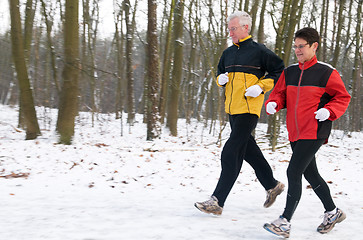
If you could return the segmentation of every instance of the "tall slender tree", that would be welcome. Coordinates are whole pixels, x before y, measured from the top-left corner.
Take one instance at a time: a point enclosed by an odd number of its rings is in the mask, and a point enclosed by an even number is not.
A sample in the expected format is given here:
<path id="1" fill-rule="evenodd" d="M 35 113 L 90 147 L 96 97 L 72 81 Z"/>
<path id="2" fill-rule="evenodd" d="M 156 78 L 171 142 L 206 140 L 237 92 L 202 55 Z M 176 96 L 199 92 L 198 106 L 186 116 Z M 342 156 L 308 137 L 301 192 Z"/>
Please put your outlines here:
<path id="1" fill-rule="evenodd" d="M 78 89 L 79 67 L 79 33 L 78 12 L 79 0 L 66 0 L 65 7 L 64 36 L 64 60 L 63 81 L 60 98 L 57 125 L 57 130 L 59 134 L 59 142 L 63 144 L 71 144 L 74 134 L 75 122 L 75 118 L 78 112 Z"/>
<path id="2" fill-rule="evenodd" d="M 168 88 L 170 75 L 171 63 L 171 44 L 173 21 L 172 21 L 174 13 L 175 5 L 175 0 L 171 0 L 170 10 L 167 27 L 166 32 L 164 50 L 162 69 L 161 78 L 161 87 L 159 105 L 160 119 L 161 123 L 164 123 L 164 121 L 166 113 L 166 105 L 168 97 Z"/>
<path id="3" fill-rule="evenodd" d="M 343 11 L 345 7 L 345 4 L 346 0 L 340 0 L 339 3 L 338 22 L 338 26 L 337 30 L 335 43 L 334 54 L 332 64 L 335 68 L 337 65 L 339 56 L 340 56 L 341 35 L 341 34 L 344 23 L 344 18 Z"/>
<path id="4" fill-rule="evenodd" d="M 244 5 L 244 9 L 242 9 L 246 12 L 249 12 L 249 0 L 245 0 Z"/>
<path id="5" fill-rule="evenodd" d="M 284 50 L 283 59 L 284 63 L 288 65 L 291 53 L 293 39 L 297 23 L 300 20 L 298 14 L 299 9 L 302 9 L 304 5 L 304 0 L 292 0 L 292 3 L 289 15 L 289 19 L 288 24 L 285 41 L 284 46 Z M 299 7 L 299 3 L 300 1 L 300 5 Z"/>
<path id="6" fill-rule="evenodd" d="M 37 0 L 33 1 L 34 0 L 27 0 L 26 5 L 25 12 L 24 31 L 24 47 L 25 55 L 26 59 L 28 59 L 30 54 L 31 43 L 32 39 L 33 31 L 34 20 L 37 3 Z"/>
<path id="7" fill-rule="evenodd" d="M 325 15 L 325 20 L 324 24 L 325 26 L 323 36 L 324 42 L 322 50 L 323 54 L 322 59 L 322 61 L 326 62 L 327 61 L 328 41 L 328 28 L 329 12 L 329 3 L 332 1 L 327 0 L 326 3 L 326 7 L 324 17 Z"/>
<path id="8" fill-rule="evenodd" d="M 283 3 L 282 15 L 277 25 L 274 21 L 274 25 L 276 33 L 275 53 L 280 57 L 283 59 L 284 53 L 283 47 L 285 42 L 284 41 L 287 35 L 288 23 L 288 19 L 289 19 L 292 0 L 285 0 Z M 273 152 L 274 151 L 275 151 L 280 130 L 280 118 L 281 112 L 280 112 L 268 117 L 268 127 L 267 132 L 269 136 L 270 144 Z M 273 17 L 273 15 L 270 16 Z"/>
<path id="9" fill-rule="evenodd" d="M 83 37 L 82 44 L 82 61 L 81 61 L 83 73 L 82 79 L 86 79 L 88 83 L 90 96 L 89 100 L 90 104 L 90 108 L 92 112 L 92 124 L 94 124 L 94 114 L 98 111 L 99 101 L 97 101 L 98 97 L 96 93 L 96 85 L 99 81 L 98 77 L 96 59 L 96 49 L 97 37 L 99 18 L 99 8 L 98 1 L 94 0 L 93 1 L 87 0 L 82 0 L 83 12 Z"/>
<path id="10" fill-rule="evenodd" d="M 24 50 L 24 43 L 22 35 L 21 19 L 20 15 L 19 6 L 19 0 L 9 0 L 9 4 L 11 21 L 11 32 L 12 50 L 12 54 L 19 85 L 20 95 L 21 110 L 25 121 L 26 133 L 26 139 L 28 140 L 37 138 L 38 135 L 40 135 L 40 131 L 36 114 L 33 97 L 32 90 L 29 79 L 27 69 Z"/>
<path id="11" fill-rule="evenodd" d="M 58 80 L 58 76 L 57 72 L 58 72 L 56 64 L 56 55 L 53 38 L 52 37 L 52 33 L 53 25 L 54 23 L 52 14 L 47 12 L 47 6 L 45 1 L 43 0 L 39 0 L 41 1 L 41 5 L 42 13 L 45 23 L 46 27 L 47 45 L 49 52 L 50 56 L 51 66 L 53 81 L 55 85 L 55 88 L 59 96 L 60 92 L 60 85 Z"/>
<path id="12" fill-rule="evenodd" d="M 287 26 L 291 3 L 292 0 L 284 0 L 283 4 L 282 13 L 280 20 L 276 23 L 275 19 L 274 12 L 280 7 L 278 6 L 276 7 L 277 9 L 273 9 L 270 13 L 271 16 L 273 20 L 273 24 L 276 32 L 275 53 L 282 58 L 283 52 L 283 45 L 284 41 L 283 41 L 286 36 L 286 35 L 285 31 Z M 274 0 L 273 6 L 275 6 L 279 4 L 279 0 L 276 4 Z"/>
<path id="13" fill-rule="evenodd" d="M 188 30 L 190 42 L 189 59 L 187 69 L 187 74 L 186 81 L 184 81 L 184 104 L 185 116 L 187 123 L 190 123 L 193 110 L 193 103 L 195 99 L 194 91 L 196 84 L 196 71 L 195 66 L 198 59 L 197 48 L 198 42 L 198 37 L 197 33 L 199 21 L 198 17 L 199 13 L 197 10 L 198 1 L 192 0 L 189 5 L 188 12 L 189 12 L 188 21 Z"/>
<path id="14" fill-rule="evenodd" d="M 28 60 L 30 55 L 31 49 L 31 44 L 33 36 L 33 30 L 35 11 L 37 3 L 37 1 L 35 0 L 35 2 L 32 0 L 27 0 L 26 3 L 25 12 L 25 16 L 23 34 L 23 40 L 24 44 L 23 44 L 25 60 L 27 65 L 28 65 Z M 19 101 L 19 110 L 20 108 L 19 117 L 19 126 L 24 127 L 26 126 L 23 115 L 23 105 L 21 101 Z M 33 85 L 35 85 L 34 80 L 36 80 L 35 78 L 33 81 Z M 31 75 L 29 75 L 30 80 L 31 79 Z"/>
<path id="15" fill-rule="evenodd" d="M 265 20 L 265 12 L 266 8 L 267 0 L 263 0 L 262 3 L 259 26 L 258 28 L 257 39 L 259 43 L 264 43 L 265 39 L 265 30 L 264 26 Z"/>
<path id="16" fill-rule="evenodd" d="M 129 0 L 125 0 L 124 3 L 125 14 L 126 26 L 126 67 L 127 89 L 127 108 L 128 116 L 127 121 L 132 125 L 135 119 L 135 107 L 134 86 L 134 80 L 133 63 L 132 52 L 133 54 L 134 34 L 135 23 L 136 1 L 135 6 L 134 13 L 131 12 L 131 4 Z"/>
<path id="17" fill-rule="evenodd" d="M 147 41 L 147 54 L 148 64 L 147 71 L 148 69 L 147 100 L 147 140 L 152 140 L 160 135 L 160 119 L 158 109 L 158 95 L 160 82 L 159 61 L 158 43 L 157 24 L 157 8 L 156 1 L 152 0 L 148 0 L 148 18 Z"/>
<path id="18" fill-rule="evenodd" d="M 362 55 L 362 39 L 363 35 L 362 20 L 362 8 L 363 0 L 358 0 L 357 15 L 356 19 L 357 19 L 355 35 L 355 43 L 354 66 L 352 72 L 352 90 L 351 88 L 352 96 L 351 103 L 349 108 L 350 118 L 350 131 L 360 131 L 362 128 L 361 122 L 362 122 L 361 116 L 362 110 L 362 81 L 363 83 L 362 76 L 362 70 L 363 66 Z"/>
<path id="19" fill-rule="evenodd" d="M 116 99 L 115 110 L 116 114 L 116 118 L 121 118 L 121 124 L 122 122 L 122 114 L 124 107 L 123 105 L 124 101 L 125 92 L 124 81 L 122 81 L 124 74 L 124 43 L 123 20 L 123 12 L 122 6 L 117 6 L 117 9 L 115 9 L 115 34 L 116 56 L 115 56 L 117 64 L 117 78 Z M 122 126 L 121 129 L 121 135 L 123 134 L 122 130 Z"/>
<path id="20" fill-rule="evenodd" d="M 322 7 L 321 6 L 320 21 L 320 27 L 319 31 L 320 35 L 320 47 L 319 45 L 320 50 L 317 53 L 317 58 L 323 60 L 322 55 L 323 57 L 323 46 L 326 45 L 326 40 L 324 34 L 325 22 L 325 14 L 326 2 L 329 0 L 323 0 Z"/>
<path id="21" fill-rule="evenodd" d="M 252 19 L 251 34 L 254 34 L 256 28 L 257 16 L 257 12 L 259 7 L 260 1 L 261 0 L 254 0 L 254 2 L 251 9 L 251 13 L 250 14 Z"/>
<path id="22" fill-rule="evenodd" d="M 167 125 L 169 128 L 172 136 L 177 136 L 177 129 L 178 111 L 180 92 L 180 85 L 182 76 L 183 56 L 183 48 L 184 44 L 183 39 L 183 26 L 184 4 L 185 0 L 177 0 L 174 15 L 174 29 L 173 33 L 174 51 L 174 57 L 173 62 L 174 62 L 172 74 L 171 88 L 170 95 L 170 99 L 168 102 L 168 108 Z"/>

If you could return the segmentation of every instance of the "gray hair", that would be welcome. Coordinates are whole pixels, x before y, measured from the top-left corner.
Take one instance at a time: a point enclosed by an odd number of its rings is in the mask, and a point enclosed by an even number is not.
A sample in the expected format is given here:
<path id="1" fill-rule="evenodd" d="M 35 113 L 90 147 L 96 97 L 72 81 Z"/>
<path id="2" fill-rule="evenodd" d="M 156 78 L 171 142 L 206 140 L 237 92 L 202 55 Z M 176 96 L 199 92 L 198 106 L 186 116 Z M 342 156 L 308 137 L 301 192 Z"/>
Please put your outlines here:
<path id="1" fill-rule="evenodd" d="M 243 11 L 237 11 L 228 16 L 227 21 L 228 22 L 230 22 L 232 19 L 237 18 L 239 19 L 239 23 L 241 26 L 246 25 L 248 25 L 248 32 L 250 32 L 252 23 L 252 19 L 249 14 Z"/>

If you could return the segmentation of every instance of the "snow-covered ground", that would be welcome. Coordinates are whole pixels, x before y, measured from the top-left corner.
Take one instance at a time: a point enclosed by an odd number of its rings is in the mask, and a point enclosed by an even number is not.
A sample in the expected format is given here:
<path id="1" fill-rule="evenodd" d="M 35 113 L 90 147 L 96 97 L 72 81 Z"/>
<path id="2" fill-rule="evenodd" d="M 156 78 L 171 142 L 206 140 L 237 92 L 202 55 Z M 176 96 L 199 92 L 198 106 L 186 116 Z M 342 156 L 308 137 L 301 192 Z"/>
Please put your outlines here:
<path id="1" fill-rule="evenodd" d="M 195 201 L 206 200 L 213 191 L 220 173 L 220 156 L 221 148 L 216 145 L 217 133 L 212 134 L 201 124 L 194 123 L 187 125 L 181 119 L 178 126 L 180 136 L 172 138 L 164 128 L 161 138 L 151 142 L 146 140 L 146 128 L 141 119 L 131 128 L 124 124 L 124 135 L 120 137 L 120 120 L 115 120 L 113 115 L 99 115 L 93 128 L 90 115 L 83 113 L 78 117 L 74 144 L 69 146 L 57 144 L 54 128 L 57 111 L 47 113 L 47 118 L 51 117 L 50 127 L 45 128 L 44 109 L 38 109 L 38 116 L 43 135 L 35 140 L 25 141 L 25 132 L 16 128 L 18 114 L 16 109 L 0 104 L 0 239 L 27 240 L 132 240 L 155 239 L 172 240 L 277 239 L 262 228 L 264 223 L 274 220 L 283 212 L 286 196 L 286 191 L 279 197 L 274 205 L 268 209 L 263 208 L 265 193 L 248 164 L 244 164 L 240 175 L 227 201 L 222 215 L 218 217 L 201 213 L 193 205 Z M 305 180 L 302 198 L 293 218 L 290 239 L 330 239 L 360 239 L 363 222 L 363 163 L 362 159 L 363 133 L 344 134 L 340 131 L 334 131 L 328 144 L 323 146 L 317 154 L 318 164 L 321 174 L 328 182 L 336 204 L 347 213 L 347 219 L 326 235 L 317 234 L 316 228 L 322 221 L 324 208 Z M 275 178 L 287 184 L 286 170 L 291 153 L 285 128 L 283 128 L 278 150 L 272 153 L 265 137 L 266 124 L 258 124 L 256 131 L 257 141 L 273 169 Z M 229 135 L 228 125 L 223 133 L 223 145 Z"/>

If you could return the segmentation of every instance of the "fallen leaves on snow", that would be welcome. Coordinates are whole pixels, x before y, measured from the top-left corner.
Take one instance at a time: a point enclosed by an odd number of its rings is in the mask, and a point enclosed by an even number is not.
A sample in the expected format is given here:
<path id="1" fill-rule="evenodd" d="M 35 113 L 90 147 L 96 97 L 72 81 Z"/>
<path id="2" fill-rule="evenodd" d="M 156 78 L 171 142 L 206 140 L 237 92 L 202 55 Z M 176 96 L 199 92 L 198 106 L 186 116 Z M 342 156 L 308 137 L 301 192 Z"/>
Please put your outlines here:
<path id="1" fill-rule="evenodd" d="M 27 177 L 31 174 L 29 173 L 14 173 L 12 172 L 11 174 L 0 176 L 0 178 L 10 179 L 13 178 L 29 178 Z"/>

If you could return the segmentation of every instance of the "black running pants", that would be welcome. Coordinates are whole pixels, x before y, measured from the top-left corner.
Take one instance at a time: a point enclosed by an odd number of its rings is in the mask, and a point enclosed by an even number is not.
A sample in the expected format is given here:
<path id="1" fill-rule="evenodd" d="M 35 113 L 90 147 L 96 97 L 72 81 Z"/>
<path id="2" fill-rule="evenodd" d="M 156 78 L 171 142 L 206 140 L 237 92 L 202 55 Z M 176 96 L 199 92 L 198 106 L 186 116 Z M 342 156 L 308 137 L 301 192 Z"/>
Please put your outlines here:
<path id="1" fill-rule="evenodd" d="M 317 140 L 300 140 L 290 143 L 292 148 L 292 156 L 287 170 L 288 186 L 288 190 L 286 204 L 284 212 L 282 216 L 290 221 L 295 211 L 301 197 L 302 189 L 302 175 L 304 175 L 305 179 L 309 182 L 312 188 L 323 204 L 326 211 L 330 211 L 336 208 L 332 199 L 328 185 L 320 175 L 317 168 L 315 155 L 326 139 L 319 139 Z"/>
<path id="2" fill-rule="evenodd" d="M 229 115 L 231 130 L 230 136 L 223 148 L 221 156 L 221 162 L 222 168 L 219 180 L 213 194 L 218 200 L 220 206 L 223 207 L 226 199 L 236 180 L 240 172 L 242 165 L 244 159 L 251 165 L 255 172 L 258 179 L 265 189 L 266 190 L 276 187 L 277 182 L 273 176 L 272 169 L 264 157 L 254 138 L 251 134 L 258 122 L 258 116 L 250 114 L 239 114 L 237 115 Z"/>

